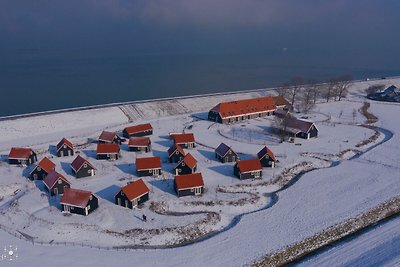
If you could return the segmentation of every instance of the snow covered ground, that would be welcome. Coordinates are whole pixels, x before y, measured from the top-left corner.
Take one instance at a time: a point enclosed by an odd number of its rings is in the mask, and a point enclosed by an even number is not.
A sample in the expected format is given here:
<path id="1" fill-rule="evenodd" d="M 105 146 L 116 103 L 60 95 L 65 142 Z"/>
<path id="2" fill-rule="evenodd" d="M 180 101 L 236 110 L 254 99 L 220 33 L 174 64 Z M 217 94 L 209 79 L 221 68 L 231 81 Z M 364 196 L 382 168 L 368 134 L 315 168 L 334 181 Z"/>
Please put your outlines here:
<path id="1" fill-rule="evenodd" d="M 377 125 L 394 133 L 393 138 L 386 142 L 384 130 L 375 142 L 380 145 L 368 151 L 372 144 L 361 147 L 355 146 L 375 133 L 371 130 L 354 124 L 366 120 L 359 113 L 353 119 L 353 110 L 360 108 L 363 100 L 356 89 L 366 88 L 365 82 L 356 85 L 349 101 L 319 104 L 310 119 L 316 121 L 320 132 L 319 138 L 310 140 L 296 140 L 296 144 L 284 143 L 280 144 L 272 136 L 260 141 L 272 123 L 272 118 L 253 120 L 232 127 L 195 119 L 189 114 L 170 116 L 153 119 L 154 111 L 148 116 L 154 128 L 153 153 L 137 154 L 126 151 L 126 144 L 122 148 L 122 159 L 115 162 L 94 160 L 95 143 L 89 142 L 96 138 L 103 128 L 120 131 L 127 123 L 128 118 L 117 108 L 85 112 L 49 115 L 46 119 L 34 118 L 0 122 L 0 149 L 4 156 L 12 145 L 30 145 L 42 152 L 39 157 L 52 155 L 45 151 L 65 136 L 70 138 L 76 143 L 88 143 L 78 149 L 98 168 L 98 175 L 90 178 L 76 179 L 71 176 L 69 165 L 73 158 L 52 158 L 60 172 L 67 176 L 73 187 L 91 190 L 100 197 L 100 208 L 87 217 L 75 215 L 64 217 L 58 208 L 57 199 L 47 198 L 39 181 L 35 185 L 20 174 L 29 172 L 29 168 L 10 167 L 6 162 L 0 162 L 0 193 L 3 198 L 0 202 L 1 211 L 0 224 L 7 226 L 10 231 L 19 231 L 30 236 L 35 240 L 49 243 L 64 242 L 73 242 L 96 246 L 159 245 L 180 243 L 189 232 L 191 225 L 198 226 L 202 233 L 222 231 L 206 240 L 188 246 L 170 249 L 118 251 L 112 251 L 53 245 L 32 245 L 0 231 L 0 245 L 17 244 L 21 255 L 15 264 L 42 263 L 44 257 L 54 259 L 63 266 L 71 265 L 75 259 L 63 256 L 67 250 L 70 255 L 80 252 L 83 266 L 93 266 L 93 262 L 100 262 L 105 266 L 110 266 L 117 259 L 122 263 L 137 261 L 145 265 L 239 266 L 253 261 L 362 212 L 398 194 L 400 187 L 398 175 L 399 162 L 397 158 L 399 146 L 398 134 L 400 129 L 395 116 L 400 106 L 382 103 L 373 103 L 370 111 L 379 117 Z M 197 149 L 188 150 L 199 162 L 199 171 L 203 174 L 207 191 L 202 197 L 176 198 L 172 186 L 172 164 L 166 163 L 166 151 L 172 142 L 165 137 L 171 132 L 181 131 L 186 128 L 193 132 L 200 144 Z M 150 201 L 141 209 L 129 210 L 113 205 L 112 198 L 118 187 L 135 178 L 134 158 L 151 154 L 159 156 L 163 159 L 164 178 L 144 178 L 151 188 L 150 199 L 173 212 L 205 212 L 183 216 L 169 216 L 157 214 L 150 209 Z M 232 175 L 232 164 L 222 164 L 214 160 L 213 148 L 223 141 L 239 152 L 241 158 L 253 158 L 265 143 L 272 148 L 280 162 L 276 169 L 265 169 L 262 181 L 240 181 Z M 306 162 L 314 168 L 329 167 L 307 173 L 285 190 L 275 193 L 282 185 L 273 180 L 286 169 L 301 162 Z M 217 213 L 221 217 L 217 220 L 205 221 L 209 213 Z M 129 235 L 131 229 L 144 229 L 145 233 Z M 213 101 L 207 104 L 203 102 L 198 104 L 205 110 L 213 106 Z M 347 161 L 356 152 L 369 151 L 359 157 Z M 15 196 L 19 200 L 9 207 L 4 205 Z M 154 229 L 162 229 L 167 227 L 175 230 L 154 233 Z M 139 219 L 144 212 L 149 219 L 146 224 Z M 193 105 L 197 101 L 190 99 L 186 105 Z M 350 151 L 344 155 L 337 155 L 342 151 Z M 219 192 L 217 187 L 231 193 Z M 78 119 L 80 124 L 70 122 Z"/>

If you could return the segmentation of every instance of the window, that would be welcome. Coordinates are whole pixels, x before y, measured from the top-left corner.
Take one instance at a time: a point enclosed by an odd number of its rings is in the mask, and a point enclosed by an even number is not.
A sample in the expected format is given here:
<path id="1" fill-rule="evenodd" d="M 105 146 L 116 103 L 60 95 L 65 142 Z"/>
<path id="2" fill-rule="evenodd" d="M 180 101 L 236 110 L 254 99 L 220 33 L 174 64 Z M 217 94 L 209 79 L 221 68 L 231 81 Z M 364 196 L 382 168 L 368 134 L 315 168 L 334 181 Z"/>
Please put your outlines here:
<path id="1" fill-rule="evenodd" d="M 74 207 L 72 206 L 71 205 L 70 210 L 74 210 Z"/>
<path id="2" fill-rule="evenodd" d="M 191 188 L 190 191 L 193 192 L 194 192 L 194 188 Z"/>
<path id="3" fill-rule="evenodd" d="M 37 171 L 41 171 L 41 167 L 38 166 L 37 169 Z"/>
<path id="4" fill-rule="evenodd" d="M 61 184 L 62 182 L 62 180 L 60 178 L 58 181 L 58 184 Z"/>
<path id="5" fill-rule="evenodd" d="M 179 153 L 178 149 L 175 153 L 177 156 Z"/>
<path id="6" fill-rule="evenodd" d="M 122 190 L 121 192 L 121 196 L 124 196 L 124 192 Z"/>
<path id="7" fill-rule="evenodd" d="M 90 205 L 89 206 L 88 204 L 87 209 L 90 210 Z"/>
<path id="8" fill-rule="evenodd" d="M 90 194 L 89 200 L 91 201 L 93 198 L 92 194 L 91 196 Z"/>
<path id="9" fill-rule="evenodd" d="M 84 163 L 83 166 L 85 168 L 87 168 L 87 163 Z"/>
<path id="10" fill-rule="evenodd" d="M 184 161 L 183 163 L 182 161 L 182 167 L 186 166 L 185 165 Z"/>
<path id="11" fill-rule="evenodd" d="M 88 174 L 92 174 L 92 170 L 89 169 L 88 172 Z"/>
<path id="12" fill-rule="evenodd" d="M 64 144 L 63 148 L 66 149 L 68 147 Z"/>

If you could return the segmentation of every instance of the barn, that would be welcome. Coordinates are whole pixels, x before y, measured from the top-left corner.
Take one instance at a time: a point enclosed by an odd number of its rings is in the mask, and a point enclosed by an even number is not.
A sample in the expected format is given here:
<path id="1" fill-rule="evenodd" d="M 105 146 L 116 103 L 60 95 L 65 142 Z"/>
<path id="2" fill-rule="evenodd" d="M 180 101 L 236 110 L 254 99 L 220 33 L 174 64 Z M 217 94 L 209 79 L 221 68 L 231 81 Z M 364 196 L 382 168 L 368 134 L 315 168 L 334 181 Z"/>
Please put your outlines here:
<path id="1" fill-rule="evenodd" d="M 237 162 L 234 166 L 234 174 L 240 179 L 248 179 L 261 178 L 262 176 L 262 166 L 258 158 L 254 158 L 256 159 L 241 160 Z"/>
<path id="2" fill-rule="evenodd" d="M 142 152 L 150 152 L 151 150 L 151 141 L 149 137 L 130 137 L 128 145 L 129 149 L 129 151 Z"/>
<path id="3" fill-rule="evenodd" d="M 115 204 L 132 209 L 137 206 L 149 200 L 149 189 L 142 179 L 140 179 L 133 182 L 129 183 L 125 186 L 121 188 L 121 189 L 115 196 Z"/>
<path id="4" fill-rule="evenodd" d="M 307 139 L 314 138 L 318 136 L 318 129 L 315 124 L 315 123 L 309 121 L 298 119 L 294 117 L 288 117 L 285 121 L 285 128 L 288 133 L 296 137 Z"/>
<path id="5" fill-rule="evenodd" d="M 122 139 L 114 132 L 103 131 L 99 137 L 98 140 L 99 143 L 111 144 L 112 143 L 121 145 L 122 141 Z"/>
<path id="6" fill-rule="evenodd" d="M 120 157 L 120 147 L 119 145 L 114 143 L 106 144 L 100 143 L 102 144 L 98 144 L 97 147 L 96 151 L 97 159 L 102 160 L 106 159 L 107 160 L 118 160 Z"/>
<path id="7" fill-rule="evenodd" d="M 60 157 L 69 156 L 73 156 L 74 154 L 74 149 L 73 145 L 70 141 L 65 138 L 63 138 L 57 145 L 56 147 L 57 151 L 57 156 Z"/>
<path id="8" fill-rule="evenodd" d="M 99 207 L 98 202 L 98 198 L 94 194 L 89 191 L 81 190 L 80 189 L 66 188 L 62 197 L 60 201 L 61 206 L 61 210 L 66 213 L 72 213 L 86 216 L 91 213 Z"/>
<path id="9" fill-rule="evenodd" d="M 194 195 L 197 196 L 202 195 L 204 192 L 204 182 L 201 173 L 193 173 L 195 174 L 178 175 L 174 177 L 174 182 L 175 190 L 177 194 L 178 197 Z"/>
<path id="10" fill-rule="evenodd" d="M 276 159 L 274 154 L 270 149 L 265 146 L 258 152 L 258 154 L 257 155 L 260 162 L 263 167 L 269 167 L 274 168 L 276 163 Z"/>
<path id="11" fill-rule="evenodd" d="M 174 134 L 169 135 L 174 142 L 174 143 L 182 147 L 182 148 L 186 148 L 190 149 L 195 147 L 195 141 L 194 134 L 192 133 L 178 133 Z"/>
<path id="12" fill-rule="evenodd" d="M 184 150 L 179 146 L 181 145 L 173 144 L 168 150 L 168 155 L 170 164 L 171 163 L 177 163 L 181 161 L 184 158 L 185 154 Z"/>
<path id="13" fill-rule="evenodd" d="M 176 175 L 191 174 L 195 173 L 197 169 L 197 160 L 189 153 L 187 154 L 186 154 L 184 158 L 176 165 L 174 169 Z"/>
<path id="14" fill-rule="evenodd" d="M 276 108 L 273 97 L 269 96 L 270 97 L 263 97 L 241 100 L 232 101 L 228 102 L 222 102 L 217 105 L 210 110 L 208 114 L 208 119 L 216 122 L 226 124 L 243 121 L 244 120 L 257 118 L 272 115 Z"/>
<path id="15" fill-rule="evenodd" d="M 215 150 L 215 157 L 223 163 L 230 162 L 235 162 L 238 160 L 238 156 L 233 150 L 233 149 L 224 143 L 221 143 Z"/>
<path id="16" fill-rule="evenodd" d="M 56 166 L 51 160 L 46 157 L 44 157 L 30 173 L 29 177 L 31 181 L 32 180 L 42 180 L 51 172 L 55 170 L 55 166 Z"/>
<path id="17" fill-rule="evenodd" d="M 8 163 L 12 165 L 20 165 L 24 166 L 34 164 L 37 160 L 37 155 L 35 151 L 34 151 L 30 148 L 22 148 L 12 147 L 10 151 L 8 157 Z"/>
<path id="18" fill-rule="evenodd" d="M 160 157 L 145 157 L 143 158 L 136 158 L 136 169 L 137 175 L 141 177 L 144 176 L 158 176 L 162 174 L 161 167 L 161 161 Z"/>
<path id="19" fill-rule="evenodd" d="M 85 177 L 94 176 L 96 171 L 96 168 L 86 159 L 79 155 L 78 155 L 73 161 L 71 164 L 71 169 L 72 169 L 74 173 L 76 178 L 81 178 Z"/>
<path id="20" fill-rule="evenodd" d="M 55 171 L 52 171 L 45 177 L 43 181 L 46 188 L 50 193 L 52 195 L 61 195 L 63 194 L 65 189 L 70 187 L 70 183 L 64 176 L 59 173 Z"/>
<path id="21" fill-rule="evenodd" d="M 123 131 L 123 136 L 126 138 L 134 137 L 138 137 L 152 135 L 153 133 L 153 129 L 150 123 L 145 123 L 147 124 L 133 125 L 135 126 L 126 127 Z"/>

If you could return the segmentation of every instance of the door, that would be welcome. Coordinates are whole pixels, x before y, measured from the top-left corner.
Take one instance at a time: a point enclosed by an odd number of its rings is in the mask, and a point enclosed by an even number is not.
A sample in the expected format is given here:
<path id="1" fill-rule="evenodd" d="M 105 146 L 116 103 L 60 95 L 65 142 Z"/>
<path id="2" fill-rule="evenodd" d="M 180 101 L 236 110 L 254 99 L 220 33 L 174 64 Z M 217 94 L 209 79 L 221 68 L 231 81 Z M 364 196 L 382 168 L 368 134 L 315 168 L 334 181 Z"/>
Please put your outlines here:
<path id="1" fill-rule="evenodd" d="M 153 171 L 153 176 L 157 176 L 159 173 L 158 169 L 153 169 L 152 173 Z"/>
<path id="2" fill-rule="evenodd" d="M 33 179 L 36 180 L 37 180 L 38 176 L 36 173 L 34 174 L 33 175 Z"/>
<path id="3" fill-rule="evenodd" d="M 47 174 L 42 174 L 42 179 L 45 179 L 46 175 Z M 35 180 L 36 180 L 36 179 L 35 178 Z"/>
<path id="4" fill-rule="evenodd" d="M 115 154 L 111 154 L 109 158 L 111 159 L 109 160 L 115 160 Z"/>
<path id="5" fill-rule="evenodd" d="M 120 207 L 121 205 L 121 199 L 119 198 L 117 198 L 117 203 Z"/>
<path id="6" fill-rule="evenodd" d="M 58 195 L 58 188 L 56 187 L 53 189 L 54 195 Z"/>
<path id="7" fill-rule="evenodd" d="M 62 149 L 60 152 L 60 156 L 63 157 L 64 155 L 64 151 Z"/>
<path id="8" fill-rule="evenodd" d="M 72 152 L 71 150 L 68 150 L 68 156 L 71 156 Z"/>
<path id="9" fill-rule="evenodd" d="M 201 187 L 197 187 L 196 189 L 195 187 L 195 195 L 200 195 L 201 193 Z"/>
<path id="10" fill-rule="evenodd" d="M 138 205 L 138 200 L 136 199 L 135 198 L 132 202 L 132 206 L 135 207 Z"/>
<path id="11" fill-rule="evenodd" d="M 64 205 L 64 212 L 70 213 L 70 206 Z"/>
<path id="12" fill-rule="evenodd" d="M 95 174 L 95 173 L 94 169 L 89 170 L 91 171 L 91 176 L 94 176 Z"/>
<path id="13" fill-rule="evenodd" d="M 125 200 L 125 207 L 129 207 L 128 202 L 128 200 Z"/>

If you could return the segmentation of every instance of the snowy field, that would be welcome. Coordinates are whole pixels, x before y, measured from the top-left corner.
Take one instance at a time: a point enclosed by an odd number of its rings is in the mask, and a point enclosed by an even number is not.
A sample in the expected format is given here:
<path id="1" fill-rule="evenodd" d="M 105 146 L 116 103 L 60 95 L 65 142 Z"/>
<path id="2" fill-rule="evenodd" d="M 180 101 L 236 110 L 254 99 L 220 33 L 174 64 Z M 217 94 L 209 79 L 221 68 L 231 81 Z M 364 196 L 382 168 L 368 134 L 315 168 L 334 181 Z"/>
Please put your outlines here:
<path id="1" fill-rule="evenodd" d="M 113 108 L 57 114 L 34 118 L 0 122 L 0 148 L 3 160 L 0 165 L 0 224 L 7 227 L 8 231 L 21 233 L 35 242 L 44 242 L 48 245 L 33 245 L 0 231 L 0 245 L 18 245 L 20 257 L 13 265 L 18 266 L 35 263 L 40 265 L 45 257 L 62 266 L 72 265 L 76 259 L 60 255 L 78 253 L 83 256 L 79 264 L 90 267 L 97 261 L 109 267 L 117 260 L 123 263 L 139 262 L 146 266 L 160 265 L 165 266 L 239 266 L 250 263 L 268 254 L 363 212 L 400 193 L 398 153 L 400 127 L 394 114 L 398 114 L 400 105 L 372 102 L 370 111 L 380 119 L 375 125 L 382 128 L 377 140 L 365 146 L 357 146 L 376 132 L 360 125 L 366 119 L 359 113 L 353 118 L 353 111 L 359 109 L 364 101 L 359 90 L 369 86 L 365 82 L 354 85 L 351 96 L 345 101 L 318 104 L 313 113 L 306 115 L 318 124 L 319 138 L 310 140 L 296 139 L 296 143 L 279 143 L 277 138 L 269 132 L 274 117 L 257 119 L 232 126 L 222 125 L 197 119 L 202 116 L 197 108 L 186 108 L 187 114 L 174 114 L 181 111 L 170 111 L 169 116 L 154 118 L 154 106 L 149 107 L 149 118 L 144 120 L 146 112 L 142 106 L 140 122 L 151 122 L 154 129 L 151 153 L 139 154 L 128 152 L 126 144 L 122 145 L 122 159 L 114 162 L 95 160 L 95 142 L 102 129 L 121 131 L 128 123 L 127 110 Z M 5 161 L 10 146 L 31 146 L 40 152 L 39 159 L 44 156 L 52 157 L 59 171 L 69 179 L 73 187 L 89 190 L 99 196 L 99 208 L 87 217 L 77 215 L 65 216 L 59 210 L 57 197 L 47 197 L 40 182 L 32 183 L 25 176 L 32 168 L 10 167 Z M 188 150 L 198 161 L 198 171 L 202 173 L 207 190 L 202 197 L 177 198 L 173 190 L 173 164 L 167 163 L 167 149 L 173 143 L 166 136 L 171 132 L 183 131 L 194 132 L 198 145 L 196 149 Z M 129 210 L 113 204 L 113 197 L 119 187 L 135 179 L 135 157 L 161 156 L 165 176 L 157 178 L 149 177 L 144 179 L 151 189 L 150 200 L 140 209 Z M 231 145 L 241 159 L 252 158 L 265 144 L 273 150 L 279 161 L 275 169 L 264 169 L 262 180 L 241 181 L 233 176 L 233 164 L 222 164 L 215 160 L 213 149 L 221 142 Z M 59 159 L 48 152 L 63 136 L 80 145 L 78 151 L 89 159 L 98 170 L 97 175 L 89 178 L 74 179 L 69 166 L 74 157 Z M 277 178 L 284 172 L 291 178 L 300 171 L 316 168 L 284 190 L 280 191 L 284 183 Z M 100 250 L 93 248 L 74 247 L 72 242 L 89 246 L 111 247 L 138 246 L 142 248 L 126 251 Z M 209 235 L 208 239 L 182 247 L 162 249 L 164 245 L 175 245 Z M 197 104 L 205 111 L 212 107 L 215 101 L 202 100 Z M 197 102 L 190 98 L 185 105 L 189 107 Z M 145 213 L 149 221 L 143 222 L 140 218 Z M 171 216 L 164 211 L 178 213 L 180 216 Z M 150 246 L 160 249 L 144 249 Z M 388 84 L 398 82 L 386 80 Z M 196 118 L 190 115 L 196 111 Z M 54 245 L 63 242 L 67 245 Z"/>

